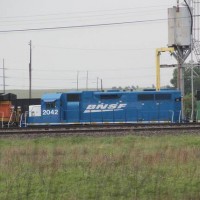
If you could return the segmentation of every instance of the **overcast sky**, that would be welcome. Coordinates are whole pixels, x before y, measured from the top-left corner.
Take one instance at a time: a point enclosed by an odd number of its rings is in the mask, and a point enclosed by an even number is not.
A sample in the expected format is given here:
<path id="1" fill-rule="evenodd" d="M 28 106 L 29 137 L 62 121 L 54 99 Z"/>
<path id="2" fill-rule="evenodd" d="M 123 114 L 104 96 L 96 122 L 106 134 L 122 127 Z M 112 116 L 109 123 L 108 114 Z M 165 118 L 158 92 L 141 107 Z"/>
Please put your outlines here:
<path id="1" fill-rule="evenodd" d="M 97 77 L 103 80 L 103 87 L 108 88 L 115 86 L 130 86 L 151 87 L 155 82 L 155 49 L 161 47 L 167 47 L 168 39 L 167 8 L 176 6 L 176 0 L 150 0 L 146 1 L 132 0 L 16 0 L 0 0 L 0 66 L 2 69 L 3 58 L 5 59 L 6 89 L 28 89 L 29 85 L 29 75 L 28 71 L 29 59 L 29 41 L 32 40 L 33 47 L 32 54 L 32 89 L 65 89 L 76 88 L 77 71 L 79 71 L 79 88 L 86 88 L 86 78 L 88 70 L 88 84 L 89 88 L 96 88 L 97 84 Z M 161 69 L 161 85 L 169 85 L 173 69 Z M 161 64 L 176 63 L 176 61 L 166 53 L 161 58 Z M 48 30 L 32 31 L 28 31 L 28 29 L 49 28 L 55 28 L 58 27 L 68 27 L 68 28 Z M 108 24 L 113 23 L 113 25 L 99 26 L 86 26 L 89 25 Z M 130 22 L 132 23 L 116 24 L 122 22 Z M 2 77 L 3 72 L 1 68 L 0 72 Z M 1 78 L 1 89 L 3 82 Z"/>

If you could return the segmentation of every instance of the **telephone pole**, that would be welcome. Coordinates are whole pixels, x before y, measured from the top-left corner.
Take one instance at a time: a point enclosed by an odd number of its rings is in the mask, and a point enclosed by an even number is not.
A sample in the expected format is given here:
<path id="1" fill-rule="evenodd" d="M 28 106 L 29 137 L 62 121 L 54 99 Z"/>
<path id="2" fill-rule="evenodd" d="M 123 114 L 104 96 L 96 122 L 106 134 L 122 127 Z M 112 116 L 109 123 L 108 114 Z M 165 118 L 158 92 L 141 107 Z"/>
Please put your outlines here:
<path id="1" fill-rule="evenodd" d="M 30 55 L 29 70 L 29 99 L 33 98 L 32 97 L 32 42 L 31 39 L 29 44 L 30 46 Z"/>
<path id="2" fill-rule="evenodd" d="M 97 92 L 99 89 L 99 84 L 98 86 L 99 78 L 98 76 L 97 79 Z"/>

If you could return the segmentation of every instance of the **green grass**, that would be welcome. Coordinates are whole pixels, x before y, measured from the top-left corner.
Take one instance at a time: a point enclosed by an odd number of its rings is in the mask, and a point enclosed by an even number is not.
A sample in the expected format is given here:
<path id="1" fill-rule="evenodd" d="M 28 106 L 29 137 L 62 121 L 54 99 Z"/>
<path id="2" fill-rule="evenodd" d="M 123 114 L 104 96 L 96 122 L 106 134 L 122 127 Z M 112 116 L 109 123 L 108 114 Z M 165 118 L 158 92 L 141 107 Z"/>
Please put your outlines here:
<path id="1" fill-rule="evenodd" d="M 129 136 L 123 137 L 82 137 L 50 138 L 28 139 L 15 139 L 13 138 L 0 140 L 0 199 L 53 199 L 67 199 L 71 200 L 80 199 L 162 199 L 200 199 L 200 136 L 157 136 L 151 137 Z"/>

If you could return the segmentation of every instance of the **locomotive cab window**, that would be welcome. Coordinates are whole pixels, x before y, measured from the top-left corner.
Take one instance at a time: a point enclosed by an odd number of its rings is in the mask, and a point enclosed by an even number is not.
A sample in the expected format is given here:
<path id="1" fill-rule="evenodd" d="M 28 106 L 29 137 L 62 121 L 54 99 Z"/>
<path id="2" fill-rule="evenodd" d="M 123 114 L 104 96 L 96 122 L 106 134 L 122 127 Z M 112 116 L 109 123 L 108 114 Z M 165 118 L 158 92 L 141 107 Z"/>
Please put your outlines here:
<path id="1" fill-rule="evenodd" d="M 54 109 L 56 106 L 55 100 L 54 102 L 46 102 L 46 109 Z"/>
<path id="2" fill-rule="evenodd" d="M 147 100 L 151 101 L 154 100 L 154 95 L 152 94 L 139 94 L 138 97 L 138 101 L 149 101 Z"/>
<path id="3" fill-rule="evenodd" d="M 80 100 L 80 94 L 67 94 L 67 101 L 70 102 L 79 102 Z"/>

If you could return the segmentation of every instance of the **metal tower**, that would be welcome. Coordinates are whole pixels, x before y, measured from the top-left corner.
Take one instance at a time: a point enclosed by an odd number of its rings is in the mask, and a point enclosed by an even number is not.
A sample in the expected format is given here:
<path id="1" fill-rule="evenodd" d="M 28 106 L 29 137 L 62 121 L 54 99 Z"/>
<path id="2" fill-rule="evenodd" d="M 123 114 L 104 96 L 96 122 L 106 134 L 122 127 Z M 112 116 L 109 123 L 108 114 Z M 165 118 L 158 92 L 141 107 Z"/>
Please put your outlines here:
<path id="1" fill-rule="evenodd" d="M 181 92 L 183 98 L 185 94 L 184 87 L 184 70 L 191 70 L 191 80 L 192 102 L 192 108 L 191 119 L 193 119 L 194 113 L 194 94 L 193 96 L 194 90 L 193 83 L 194 73 L 199 76 L 194 70 L 193 68 L 200 65 L 200 0 L 182 0 L 184 1 L 181 7 L 179 5 L 179 0 L 177 0 L 177 7 L 168 8 L 168 48 L 160 48 L 156 50 L 157 71 L 156 82 L 156 87 L 158 91 L 160 88 L 160 67 L 177 67 L 177 87 Z M 160 53 L 165 51 L 169 51 L 174 56 L 177 61 L 177 65 L 160 65 L 159 59 Z M 184 102 L 182 100 L 182 119 L 184 119 L 184 105 L 183 107 Z M 189 63 L 185 65 L 185 62 L 189 55 L 191 55 L 191 59 Z"/>
<path id="2" fill-rule="evenodd" d="M 168 47 L 170 48 L 174 48 L 174 52 L 172 54 L 175 58 L 177 61 L 177 88 L 181 91 L 182 99 L 182 111 L 181 115 L 182 121 L 184 118 L 184 111 L 183 98 L 185 94 L 184 88 L 184 64 L 186 60 L 192 51 L 192 29 L 193 21 L 191 7 L 189 3 L 185 0 L 184 1 L 185 5 L 180 7 L 179 4 L 179 0 L 177 0 L 177 5 L 176 7 L 168 8 Z"/>
<path id="3" fill-rule="evenodd" d="M 190 8 L 186 1 L 187 5 L 183 7 L 179 7 L 179 1 L 177 1 L 177 6 L 172 8 L 168 8 L 168 47 L 173 47 L 175 51 L 174 51 L 173 55 L 177 61 L 178 65 L 177 83 L 177 87 L 180 91 L 181 89 L 182 96 L 184 96 L 184 64 L 186 60 L 190 54 L 192 49 L 191 47 L 192 39 L 192 19 L 191 6 Z"/>

